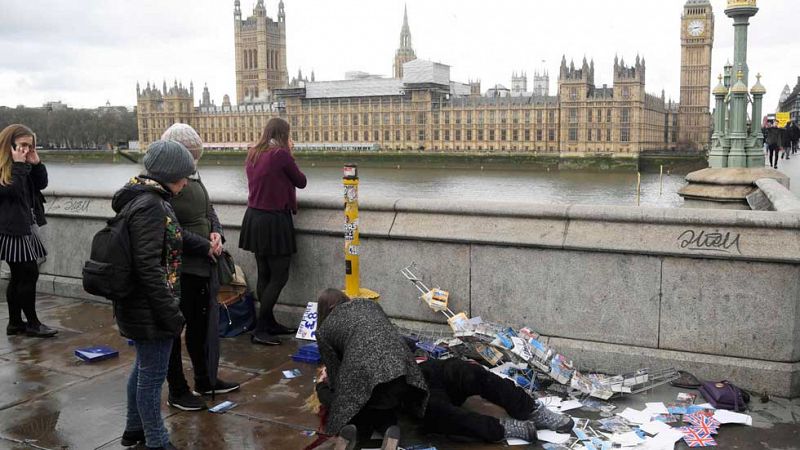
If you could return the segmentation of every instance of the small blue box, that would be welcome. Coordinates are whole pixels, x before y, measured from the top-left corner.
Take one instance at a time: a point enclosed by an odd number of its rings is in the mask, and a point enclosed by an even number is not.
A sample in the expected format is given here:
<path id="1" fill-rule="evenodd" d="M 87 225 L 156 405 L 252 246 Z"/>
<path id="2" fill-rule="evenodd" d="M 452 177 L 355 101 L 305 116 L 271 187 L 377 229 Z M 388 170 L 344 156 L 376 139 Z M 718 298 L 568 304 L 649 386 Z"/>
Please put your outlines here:
<path id="1" fill-rule="evenodd" d="M 117 357 L 119 356 L 119 352 L 111 347 L 105 346 L 94 346 L 92 347 L 79 348 L 74 351 L 75 356 L 87 362 L 95 362 Z"/>

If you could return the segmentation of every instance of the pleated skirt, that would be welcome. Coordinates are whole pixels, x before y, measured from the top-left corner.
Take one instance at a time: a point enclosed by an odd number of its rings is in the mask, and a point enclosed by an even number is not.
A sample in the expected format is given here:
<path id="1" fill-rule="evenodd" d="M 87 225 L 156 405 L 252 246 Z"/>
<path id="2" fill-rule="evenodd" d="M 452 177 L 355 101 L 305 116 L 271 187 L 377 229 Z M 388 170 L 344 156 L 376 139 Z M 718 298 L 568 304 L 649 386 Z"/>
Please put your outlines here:
<path id="1" fill-rule="evenodd" d="M 273 256 L 291 255 L 297 252 L 295 237 L 295 233 L 291 211 L 266 211 L 247 207 L 243 220 L 239 241 L 240 248 L 254 253 L 258 255 Z"/>
<path id="2" fill-rule="evenodd" d="M 12 263 L 37 261 L 47 255 L 44 245 L 36 234 L 18 236 L 0 234 L 0 260 Z"/>

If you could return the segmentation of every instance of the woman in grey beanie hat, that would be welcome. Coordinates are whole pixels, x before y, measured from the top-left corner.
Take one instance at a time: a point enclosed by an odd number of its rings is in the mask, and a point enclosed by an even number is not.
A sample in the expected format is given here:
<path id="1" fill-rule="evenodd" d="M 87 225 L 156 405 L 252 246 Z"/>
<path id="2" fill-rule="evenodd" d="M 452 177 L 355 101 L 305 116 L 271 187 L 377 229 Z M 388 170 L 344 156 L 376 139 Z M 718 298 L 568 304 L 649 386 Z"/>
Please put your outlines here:
<path id="1" fill-rule="evenodd" d="M 219 290 L 217 267 L 207 255 L 191 255 L 185 254 L 182 263 L 180 308 L 186 319 L 186 348 L 192 362 L 194 373 L 194 390 L 202 394 L 216 394 L 230 392 L 239 388 L 239 384 L 227 382 L 217 378 L 219 359 L 219 308 L 216 297 Z M 208 193 L 200 178 L 199 173 L 195 171 L 180 194 L 171 198 L 170 202 L 184 231 L 193 233 L 210 241 L 214 255 L 219 256 L 223 249 L 223 230 Z M 189 411 L 206 409 L 206 405 L 201 397 L 194 396 L 184 375 L 181 354 L 181 339 L 178 335 L 173 343 L 167 378 L 169 389 L 168 403 L 173 407 Z M 197 132 L 187 124 L 175 123 L 165 131 L 160 139 L 175 141 L 185 146 L 194 159 L 195 165 L 202 155 L 203 143 Z"/>
<path id="2" fill-rule="evenodd" d="M 151 143 L 143 160 L 146 176 L 163 184 L 176 183 L 188 177 L 194 173 L 196 169 L 194 160 L 190 152 L 179 142 L 162 140 Z"/>

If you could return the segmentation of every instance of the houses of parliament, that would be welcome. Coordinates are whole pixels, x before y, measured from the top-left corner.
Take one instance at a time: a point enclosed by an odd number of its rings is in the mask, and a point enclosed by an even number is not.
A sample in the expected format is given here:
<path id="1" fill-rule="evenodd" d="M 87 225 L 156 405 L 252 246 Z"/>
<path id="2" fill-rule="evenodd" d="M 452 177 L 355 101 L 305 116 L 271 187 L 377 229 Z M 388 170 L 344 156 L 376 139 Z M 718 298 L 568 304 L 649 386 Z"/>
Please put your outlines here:
<path id="1" fill-rule="evenodd" d="M 244 149 L 256 142 L 268 120 L 278 115 L 291 123 L 293 139 L 301 149 L 376 149 L 392 151 L 461 152 L 551 152 L 580 155 L 601 154 L 627 154 L 634 156 L 644 151 L 703 150 L 709 145 L 711 129 L 709 109 L 711 60 L 714 32 L 714 17 L 709 0 L 687 0 L 681 15 L 681 54 L 680 103 L 667 102 L 664 93 L 651 94 L 646 91 L 647 66 L 644 57 L 632 61 L 614 58 L 612 86 L 595 84 L 595 62 L 584 59 L 577 64 L 561 58 L 555 95 L 550 95 L 548 70 L 535 73 L 531 92 L 526 73 L 514 73 L 510 89 L 498 84 L 482 92 L 480 81 L 458 82 L 450 79 L 450 66 L 415 58 L 407 12 L 403 16 L 399 45 L 392 59 L 392 78 L 348 71 L 343 81 L 320 81 L 298 74 L 290 80 L 286 60 L 286 14 L 283 0 L 278 5 L 276 20 L 268 15 L 263 0 L 258 0 L 250 16 L 243 19 L 240 1 L 235 0 L 233 10 L 236 71 L 236 105 L 225 95 L 220 106 L 212 101 L 207 86 L 196 105 L 193 84 L 137 85 L 137 110 L 140 145 L 144 148 L 175 121 L 193 125 L 210 148 Z"/>

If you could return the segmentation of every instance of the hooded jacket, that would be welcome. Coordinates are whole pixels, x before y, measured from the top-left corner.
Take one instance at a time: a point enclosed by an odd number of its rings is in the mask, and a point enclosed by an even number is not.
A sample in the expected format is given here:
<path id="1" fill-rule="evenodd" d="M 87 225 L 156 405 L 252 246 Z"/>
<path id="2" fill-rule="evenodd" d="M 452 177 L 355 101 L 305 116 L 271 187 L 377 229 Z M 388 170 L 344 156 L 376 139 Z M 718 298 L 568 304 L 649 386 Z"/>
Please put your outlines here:
<path id="1" fill-rule="evenodd" d="M 13 162 L 11 172 L 11 183 L 6 186 L 0 185 L 0 234 L 16 236 L 28 235 L 32 233 L 31 228 L 34 223 L 40 226 L 46 224 L 43 207 L 43 197 L 40 191 L 46 188 L 48 183 L 48 175 L 45 165 L 41 163 L 34 165 L 22 162 Z"/>
<path id="2" fill-rule="evenodd" d="M 185 320 L 179 308 L 180 288 L 180 270 L 183 241 L 182 231 L 169 202 L 172 193 L 156 181 L 141 176 L 134 178 L 114 195 L 112 206 L 115 212 L 122 215 L 127 224 L 131 245 L 133 278 L 137 288 L 132 296 L 124 300 L 114 302 L 114 311 L 120 333 L 130 339 L 147 341 L 171 339 L 180 334 Z"/>

